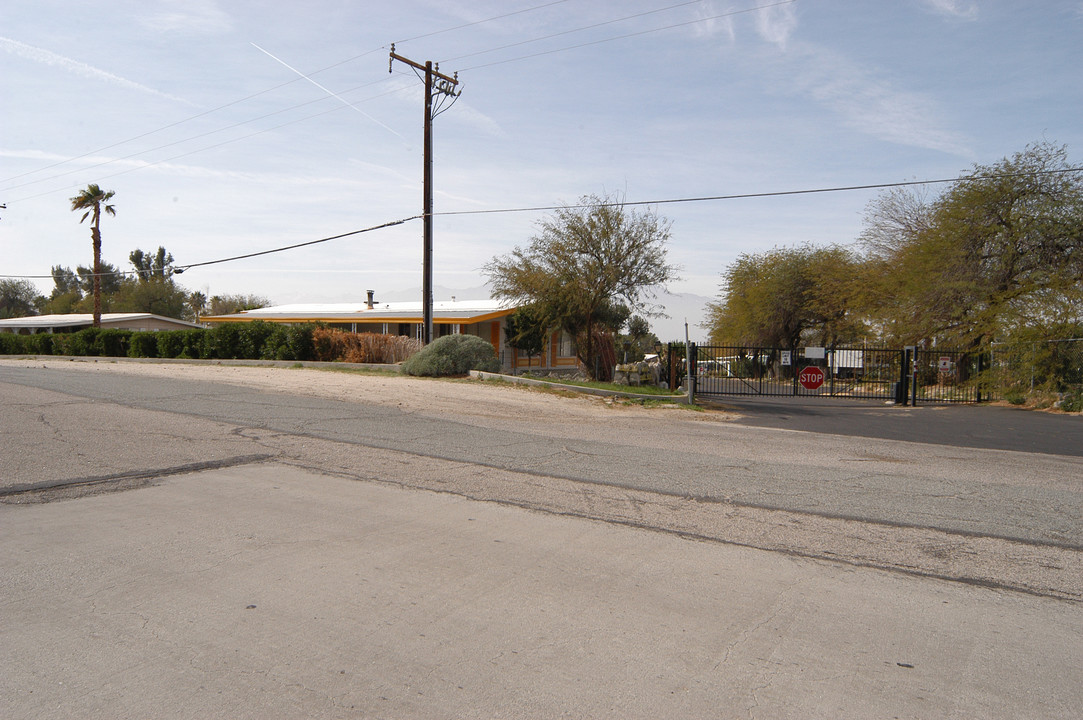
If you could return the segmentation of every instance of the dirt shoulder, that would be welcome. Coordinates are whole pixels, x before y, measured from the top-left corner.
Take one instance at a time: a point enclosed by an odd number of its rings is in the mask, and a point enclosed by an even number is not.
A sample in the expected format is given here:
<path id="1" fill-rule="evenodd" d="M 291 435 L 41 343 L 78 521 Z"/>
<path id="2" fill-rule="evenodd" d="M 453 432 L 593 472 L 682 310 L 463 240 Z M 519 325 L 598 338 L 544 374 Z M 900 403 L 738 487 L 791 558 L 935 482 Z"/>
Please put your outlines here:
<path id="1" fill-rule="evenodd" d="M 111 358 L 42 358 L 0 358 L 0 366 L 31 367 L 60 367 L 92 373 L 99 372 L 119 373 L 138 376 L 213 381 L 283 393 L 366 403 L 399 408 L 412 412 L 431 413 L 453 412 L 461 416 L 532 418 L 536 421 L 570 422 L 622 418 L 637 418 L 676 415 L 685 420 L 712 421 L 728 419 L 728 414 L 720 412 L 697 412 L 677 405 L 646 407 L 640 404 L 562 391 L 551 391 L 499 382 L 468 379 L 435 379 L 356 371 L 327 365 L 319 367 L 284 367 L 280 365 L 235 365 L 210 362 L 134 362 Z"/>

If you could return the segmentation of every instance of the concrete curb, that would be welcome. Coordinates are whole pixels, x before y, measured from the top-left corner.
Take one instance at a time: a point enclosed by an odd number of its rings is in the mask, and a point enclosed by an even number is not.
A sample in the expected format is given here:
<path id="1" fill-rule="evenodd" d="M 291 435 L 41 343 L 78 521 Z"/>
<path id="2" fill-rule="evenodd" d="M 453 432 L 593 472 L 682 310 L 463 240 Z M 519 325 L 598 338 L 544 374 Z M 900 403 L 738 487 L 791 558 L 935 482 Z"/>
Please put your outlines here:
<path id="1" fill-rule="evenodd" d="M 498 380 L 510 383 L 530 386 L 560 389 L 585 394 L 607 397 L 616 397 L 640 400 L 659 400 L 672 402 L 678 404 L 687 404 L 688 400 L 687 394 L 677 395 L 666 395 L 634 393 L 586 387 L 555 382 L 538 380 L 517 376 L 471 370 L 469 376 L 482 380 Z"/>

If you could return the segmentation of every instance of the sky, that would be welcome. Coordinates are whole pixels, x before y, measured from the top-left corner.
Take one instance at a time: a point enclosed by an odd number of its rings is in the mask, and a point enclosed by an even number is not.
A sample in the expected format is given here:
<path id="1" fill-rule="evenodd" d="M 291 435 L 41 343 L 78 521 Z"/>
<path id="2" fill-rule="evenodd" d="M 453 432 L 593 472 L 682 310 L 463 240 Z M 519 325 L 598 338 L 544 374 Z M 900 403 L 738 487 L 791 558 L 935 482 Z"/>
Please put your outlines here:
<path id="1" fill-rule="evenodd" d="M 5 0 L 0 40 L 0 256 L 0 277 L 28 277 L 47 295 L 51 266 L 91 265 L 90 231 L 69 200 L 91 182 L 113 191 L 116 214 L 102 219 L 103 260 L 128 270 L 131 250 L 166 248 L 181 267 L 318 240 L 418 216 L 422 210 L 423 83 L 408 65 L 389 62 L 389 51 L 459 76 L 461 93 L 433 122 L 435 300 L 484 295 L 484 264 L 530 242 L 548 208 L 595 194 L 646 203 L 672 223 L 668 257 L 681 271 L 656 300 L 671 316 L 651 321 L 661 339 L 681 338 L 687 320 L 693 340 L 703 336 L 702 302 L 718 296 L 721 272 L 739 256 L 782 247 L 856 243 L 873 190 L 694 201 L 703 198 L 953 178 L 1043 141 L 1067 146 L 1073 164 L 1083 164 L 1083 0 L 896 0 L 892 2 L 737 0 L 470 0 L 349 1 L 120 0 L 103 5 L 45 0 Z M 414 218 L 398 225 L 259 257 L 192 267 L 176 280 L 191 291 L 260 295 L 275 303 L 363 301 L 368 288 L 383 300 L 421 299 L 423 223 Z"/>

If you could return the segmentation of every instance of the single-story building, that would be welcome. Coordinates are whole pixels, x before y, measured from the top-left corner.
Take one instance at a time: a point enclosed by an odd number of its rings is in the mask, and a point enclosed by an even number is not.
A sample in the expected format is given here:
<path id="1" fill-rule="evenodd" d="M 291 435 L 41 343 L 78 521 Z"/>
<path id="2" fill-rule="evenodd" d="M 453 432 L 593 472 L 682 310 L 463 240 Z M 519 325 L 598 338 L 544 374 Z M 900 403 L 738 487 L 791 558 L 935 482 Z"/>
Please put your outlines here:
<path id="1" fill-rule="evenodd" d="M 18 318 L 0 319 L 0 332 L 22 334 L 74 332 L 93 326 L 93 313 L 74 313 L 31 316 Z M 102 313 L 100 328 L 117 329 L 139 331 L 202 329 L 200 324 L 148 313 Z"/>
<path id="2" fill-rule="evenodd" d="M 200 317 L 200 321 L 208 324 L 261 321 L 288 324 L 315 322 L 352 332 L 398 335 L 421 338 L 423 334 L 423 309 L 421 301 L 383 303 L 375 301 L 370 291 L 368 301 L 357 303 L 298 304 L 273 306 L 243 311 L 236 314 Z M 433 302 L 433 338 L 451 334 L 471 334 L 489 341 L 506 369 L 530 367 L 545 370 L 571 370 L 577 367 L 574 343 L 565 333 L 555 332 L 544 354 L 529 358 L 507 345 L 506 320 L 516 309 L 515 305 L 495 300 L 458 300 L 454 298 L 450 301 Z"/>

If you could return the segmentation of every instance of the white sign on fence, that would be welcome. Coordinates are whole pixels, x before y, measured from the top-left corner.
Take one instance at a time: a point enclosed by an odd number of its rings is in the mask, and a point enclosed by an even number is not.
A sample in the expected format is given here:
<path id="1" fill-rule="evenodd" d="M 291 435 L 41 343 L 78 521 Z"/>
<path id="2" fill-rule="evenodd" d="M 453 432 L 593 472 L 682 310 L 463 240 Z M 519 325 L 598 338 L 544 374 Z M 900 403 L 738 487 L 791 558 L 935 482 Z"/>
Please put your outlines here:
<path id="1" fill-rule="evenodd" d="M 788 366 L 792 365 L 791 356 L 791 351 L 784 350 L 780 352 L 780 364 L 783 366 Z"/>
<path id="2" fill-rule="evenodd" d="M 825 359 L 825 347 L 806 347 L 804 350 L 804 357 L 807 359 Z"/>

